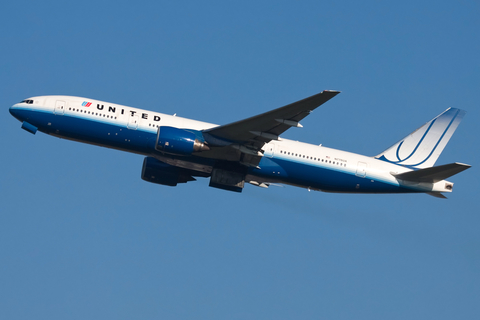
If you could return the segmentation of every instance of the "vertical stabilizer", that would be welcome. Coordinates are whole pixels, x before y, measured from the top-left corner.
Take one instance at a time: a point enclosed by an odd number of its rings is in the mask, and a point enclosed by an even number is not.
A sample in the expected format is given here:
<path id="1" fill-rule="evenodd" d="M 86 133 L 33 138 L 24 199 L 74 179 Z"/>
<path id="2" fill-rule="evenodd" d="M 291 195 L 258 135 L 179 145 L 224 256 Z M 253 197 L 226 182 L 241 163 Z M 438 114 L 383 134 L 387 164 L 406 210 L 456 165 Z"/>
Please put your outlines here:
<path id="1" fill-rule="evenodd" d="M 385 151 L 376 156 L 375 158 L 396 164 L 418 169 L 427 168 L 433 166 L 458 126 L 464 115 L 465 111 L 455 108 L 449 108 L 441 114 L 418 129 Z"/>

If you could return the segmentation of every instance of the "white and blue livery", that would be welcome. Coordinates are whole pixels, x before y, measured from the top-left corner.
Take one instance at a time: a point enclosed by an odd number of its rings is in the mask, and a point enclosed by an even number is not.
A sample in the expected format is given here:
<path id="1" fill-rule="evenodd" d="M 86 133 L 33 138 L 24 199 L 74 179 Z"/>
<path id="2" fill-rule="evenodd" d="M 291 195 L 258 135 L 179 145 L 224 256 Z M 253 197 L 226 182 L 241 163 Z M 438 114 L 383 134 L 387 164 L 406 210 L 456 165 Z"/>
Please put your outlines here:
<path id="1" fill-rule="evenodd" d="M 10 107 L 10 113 L 22 123 L 22 128 L 34 134 L 38 131 L 62 138 L 145 155 L 141 176 L 145 181 L 170 186 L 196 180 L 195 177 L 210 177 L 210 186 L 226 190 L 241 192 L 246 182 L 256 186 L 267 188 L 270 184 L 286 184 L 326 192 L 359 193 L 427 193 L 436 197 L 445 198 L 442 193 L 452 192 L 453 183 L 444 180 L 470 167 L 466 164 L 456 163 L 433 166 L 465 114 L 461 109 L 450 108 L 377 156 L 371 157 L 281 138 L 281 134 L 292 127 L 302 127 L 300 121 L 318 107 L 337 95 L 339 91 L 324 91 L 318 94 L 274 110 L 226 125 L 217 125 L 135 108 L 90 99 L 70 96 L 44 96 L 32 97 Z"/>

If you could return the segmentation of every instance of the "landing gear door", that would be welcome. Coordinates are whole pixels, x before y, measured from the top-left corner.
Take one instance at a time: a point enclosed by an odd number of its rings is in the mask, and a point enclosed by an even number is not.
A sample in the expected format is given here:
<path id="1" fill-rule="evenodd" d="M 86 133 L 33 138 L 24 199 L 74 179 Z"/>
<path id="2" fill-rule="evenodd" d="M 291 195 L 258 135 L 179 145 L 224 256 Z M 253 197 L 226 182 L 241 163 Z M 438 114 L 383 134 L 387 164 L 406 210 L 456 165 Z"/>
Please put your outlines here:
<path id="1" fill-rule="evenodd" d="M 64 101 L 58 100 L 55 102 L 55 106 L 54 113 L 56 115 L 63 115 L 65 111 L 66 106 L 66 102 Z"/>

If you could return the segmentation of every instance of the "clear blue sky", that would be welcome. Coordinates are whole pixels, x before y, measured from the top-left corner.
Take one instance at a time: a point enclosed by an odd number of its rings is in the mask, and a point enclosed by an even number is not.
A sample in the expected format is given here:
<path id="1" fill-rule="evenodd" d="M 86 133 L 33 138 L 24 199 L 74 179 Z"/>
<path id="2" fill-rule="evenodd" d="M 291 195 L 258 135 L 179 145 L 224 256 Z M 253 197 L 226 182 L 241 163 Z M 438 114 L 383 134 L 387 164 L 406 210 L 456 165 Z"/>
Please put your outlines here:
<path id="1" fill-rule="evenodd" d="M 480 83 L 480 6 L 478 1 L 167 1 L 87 1 L 12 1 L 2 4 L 0 12 L 0 95 L 2 99 L 0 177 L 0 319 L 438 319 L 480 319 L 479 93 Z M 289 130 L 283 137 L 374 156 L 450 106 L 465 109 L 468 113 L 436 164 L 463 162 L 474 167 L 450 179 L 456 186 L 447 201 L 424 195 L 345 195 L 312 192 L 292 187 L 263 189 L 247 185 L 242 195 L 209 188 L 207 178 L 173 188 L 143 182 L 140 178 L 143 157 L 51 137 L 41 133 L 34 136 L 20 129 L 20 123 L 8 114 L 8 107 L 27 97 L 52 94 L 77 95 L 220 124 L 230 123 L 293 102 L 328 88 L 343 92 L 302 121 L 304 128 Z"/>

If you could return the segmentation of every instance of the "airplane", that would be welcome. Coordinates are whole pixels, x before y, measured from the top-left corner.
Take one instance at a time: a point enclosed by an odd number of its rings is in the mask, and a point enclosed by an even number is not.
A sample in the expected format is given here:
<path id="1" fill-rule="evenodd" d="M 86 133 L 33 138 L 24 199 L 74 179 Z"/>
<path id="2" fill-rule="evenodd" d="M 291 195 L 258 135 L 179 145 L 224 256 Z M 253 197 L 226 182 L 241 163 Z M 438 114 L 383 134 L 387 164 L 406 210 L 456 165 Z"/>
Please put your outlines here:
<path id="1" fill-rule="evenodd" d="M 169 186 L 196 180 L 195 177 L 211 178 L 208 186 L 241 193 L 246 183 L 264 188 L 274 185 L 283 184 L 305 188 L 309 190 L 340 193 L 425 193 L 440 198 L 446 198 L 444 194 L 452 192 L 453 184 L 445 179 L 469 168 L 468 164 L 456 163 L 433 166 L 464 116 L 465 111 L 451 107 L 389 148 L 375 156 L 367 156 L 316 145 L 280 138 L 281 134 L 293 127 L 303 127 L 299 122 L 318 107 L 337 95 L 339 91 L 325 90 L 317 94 L 282 107 L 233 123 L 218 125 L 131 107 L 76 96 L 38 96 L 26 99 L 10 107 L 9 112 L 22 123 L 21 128 L 33 134 L 38 131 L 61 138 L 139 154 L 145 156 L 140 178 L 151 183 Z"/>

